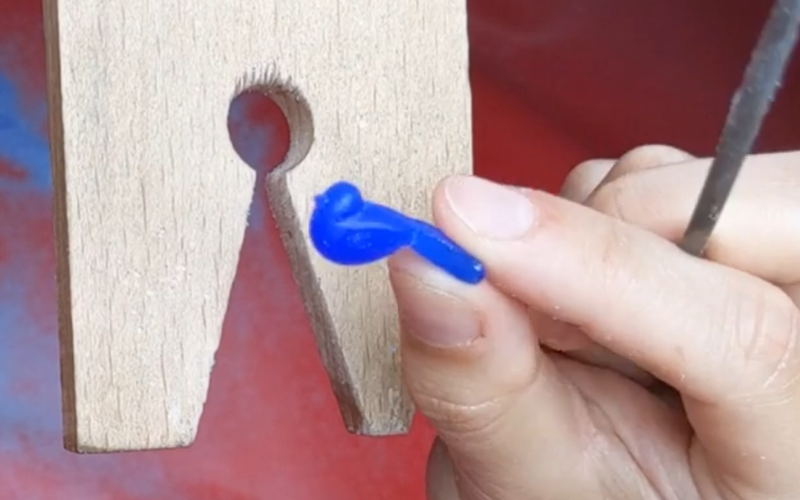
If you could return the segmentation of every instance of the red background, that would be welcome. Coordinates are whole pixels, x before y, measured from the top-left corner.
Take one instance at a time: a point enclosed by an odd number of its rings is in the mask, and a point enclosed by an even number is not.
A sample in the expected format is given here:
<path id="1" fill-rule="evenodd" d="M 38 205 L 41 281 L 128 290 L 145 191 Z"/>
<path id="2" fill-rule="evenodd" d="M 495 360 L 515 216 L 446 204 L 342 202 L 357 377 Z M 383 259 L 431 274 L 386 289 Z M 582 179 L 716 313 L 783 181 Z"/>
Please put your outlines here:
<path id="1" fill-rule="evenodd" d="M 61 451 L 51 194 L 46 127 L 45 84 L 41 5 L 35 0 L 0 0 L 0 500 L 154 500 L 349 499 L 423 500 L 424 463 L 432 435 L 420 420 L 409 437 L 382 439 L 352 437 L 344 432 L 262 190 L 254 190 L 251 224 L 246 237 L 209 398 L 196 446 L 183 450 L 102 456 L 77 456 Z M 641 143 L 672 143 L 696 154 L 711 154 L 726 110 L 771 3 L 753 0 L 469 0 L 477 173 L 499 180 L 554 190 L 571 166 L 590 157 L 614 157 Z M 249 96 L 234 103 L 231 122 L 235 146 L 263 175 L 285 152 L 286 130 L 273 105 Z M 795 62 L 758 147 L 762 150 L 800 148 L 800 65 Z"/>

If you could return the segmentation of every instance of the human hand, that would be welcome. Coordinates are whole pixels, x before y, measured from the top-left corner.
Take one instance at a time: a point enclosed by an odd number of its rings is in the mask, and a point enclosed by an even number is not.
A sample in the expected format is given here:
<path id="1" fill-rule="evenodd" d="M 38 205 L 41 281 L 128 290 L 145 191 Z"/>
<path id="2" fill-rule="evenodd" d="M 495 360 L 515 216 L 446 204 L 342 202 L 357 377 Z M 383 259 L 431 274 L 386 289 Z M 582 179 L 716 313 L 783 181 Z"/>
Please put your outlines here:
<path id="1" fill-rule="evenodd" d="M 745 168 L 709 247 L 708 261 L 687 255 L 673 245 L 685 227 L 703 182 L 708 162 L 683 156 L 677 163 L 643 159 L 653 148 L 619 161 L 582 164 L 565 186 L 563 198 L 468 178 L 449 178 L 435 193 L 435 222 L 487 265 L 489 280 L 477 286 L 462 285 L 407 252 L 394 257 L 389 265 L 402 319 L 402 359 L 407 386 L 440 437 L 428 463 L 429 500 L 629 499 L 732 500 L 800 499 L 800 353 L 796 255 L 800 252 L 800 197 L 800 154 L 754 156 Z M 660 397 L 648 390 L 653 375 L 680 391 L 681 401 Z"/>

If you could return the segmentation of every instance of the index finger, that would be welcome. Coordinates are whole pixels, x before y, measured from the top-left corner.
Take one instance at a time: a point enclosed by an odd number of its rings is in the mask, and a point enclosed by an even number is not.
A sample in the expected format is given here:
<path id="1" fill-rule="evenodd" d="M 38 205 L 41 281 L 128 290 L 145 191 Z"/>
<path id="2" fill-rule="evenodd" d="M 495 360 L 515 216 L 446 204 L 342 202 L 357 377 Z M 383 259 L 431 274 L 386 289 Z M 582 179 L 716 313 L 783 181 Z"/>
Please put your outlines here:
<path id="1" fill-rule="evenodd" d="M 594 341 L 628 358 L 687 395 L 700 400 L 719 401 L 774 383 L 777 369 L 785 362 L 788 349 L 797 349 L 797 310 L 785 292 L 753 276 L 687 255 L 671 243 L 654 234 L 582 206 L 542 192 L 529 192 L 524 202 L 516 201 L 513 211 L 505 210 L 499 203 L 521 195 L 512 191 L 496 196 L 498 215 L 493 215 L 469 202 L 477 197 L 473 189 L 507 189 L 475 178 L 452 178 L 438 195 L 435 213 L 438 225 L 486 264 L 490 279 L 506 292 L 542 312 L 583 328 Z M 516 210 L 519 220 L 528 220 L 526 227 L 511 228 Z M 780 377 L 793 375 L 784 370 Z"/>
<path id="2" fill-rule="evenodd" d="M 781 285 L 800 282 L 800 265 L 797 260 L 800 249 L 800 152 L 751 156 L 746 162 L 716 227 L 710 238 L 705 254 L 707 258 Z M 654 232 L 672 241 L 678 241 L 686 228 L 706 177 L 711 161 L 707 159 L 663 166 L 632 172 L 600 186 L 585 203 L 592 208 Z"/>

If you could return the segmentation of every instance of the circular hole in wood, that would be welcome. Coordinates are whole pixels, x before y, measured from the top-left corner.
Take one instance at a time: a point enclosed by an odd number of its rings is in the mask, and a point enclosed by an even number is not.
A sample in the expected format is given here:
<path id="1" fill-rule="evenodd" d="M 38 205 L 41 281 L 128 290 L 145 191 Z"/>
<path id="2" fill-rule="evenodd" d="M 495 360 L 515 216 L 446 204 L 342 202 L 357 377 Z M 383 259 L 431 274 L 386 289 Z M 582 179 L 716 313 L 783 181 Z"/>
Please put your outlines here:
<path id="1" fill-rule="evenodd" d="M 284 171 L 294 168 L 307 156 L 313 142 L 314 128 L 311 113 L 307 102 L 298 89 L 280 79 L 271 69 L 260 76 L 252 76 L 244 79 L 249 83 L 241 85 L 229 108 L 228 125 L 231 141 L 235 150 L 242 159 L 259 173 L 267 173 L 277 168 Z"/>
<path id="2" fill-rule="evenodd" d="M 227 123 L 231 141 L 234 149 L 243 161 L 255 170 L 261 177 L 282 163 L 286 157 L 290 144 L 290 136 L 288 122 L 283 112 L 276 102 L 261 90 L 252 89 L 244 92 L 235 97 L 230 104 Z"/>

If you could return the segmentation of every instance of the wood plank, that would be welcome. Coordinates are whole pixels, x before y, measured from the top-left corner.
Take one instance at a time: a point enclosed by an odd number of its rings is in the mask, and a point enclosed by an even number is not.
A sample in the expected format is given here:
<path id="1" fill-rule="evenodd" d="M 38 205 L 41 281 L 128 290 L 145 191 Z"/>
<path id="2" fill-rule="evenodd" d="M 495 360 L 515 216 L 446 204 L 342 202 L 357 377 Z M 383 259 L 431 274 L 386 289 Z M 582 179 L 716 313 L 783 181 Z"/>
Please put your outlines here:
<path id="1" fill-rule="evenodd" d="M 360 434 L 383 435 L 406 432 L 413 409 L 401 385 L 398 361 L 396 312 L 382 263 L 360 268 L 342 268 L 324 261 L 309 249 L 307 226 L 314 195 L 341 178 L 358 184 L 368 197 L 421 217 L 428 217 L 431 187 L 444 175 L 471 172 L 471 107 L 467 71 L 466 9 L 464 0 L 413 2 L 298 0 L 164 2 L 160 0 L 45 0 L 59 290 L 65 447 L 76 452 L 102 452 L 187 446 L 196 436 L 241 245 L 255 176 L 232 149 L 226 125 L 229 102 L 241 92 L 256 87 L 274 98 L 288 118 L 292 138 L 287 159 L 268 180 L 269 193 L 347 429 Z"/>

